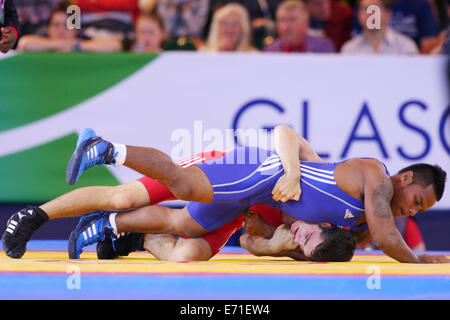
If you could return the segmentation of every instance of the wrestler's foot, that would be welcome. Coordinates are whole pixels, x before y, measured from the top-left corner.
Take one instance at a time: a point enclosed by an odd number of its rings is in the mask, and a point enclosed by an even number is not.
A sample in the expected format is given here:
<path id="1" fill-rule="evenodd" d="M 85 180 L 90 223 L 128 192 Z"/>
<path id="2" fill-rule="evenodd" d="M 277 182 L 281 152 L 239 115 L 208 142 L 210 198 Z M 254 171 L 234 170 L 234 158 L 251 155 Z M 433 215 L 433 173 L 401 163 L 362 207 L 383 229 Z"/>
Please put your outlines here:
<path id="1" fill-rule="evenodd" d="M 83 173 L 86 170 L 96 165 L 110 164 L 114 163 L 115 154 L 113 145 L 109 142 L 96 135 L 92 129 L 84 129 L 80 134 L 78 139 L 76 148 L 68 164 L 66 174 L 66 182 L 70 185 L 75 184 Z"/>
<path id="2" fill-rule="evenodd" d="M 70 235 L 69 240 L 68 247 L 69 259 L 79 259 L 84 247 L 100 241 L 104 241 L 108 238 L 112 242 L 115 238 L 112 226 L 110 225 L 109 218 L 110 213 L 96 212 L 82 217 L 76 227 Z"/>
<path id="3" fill-rule="evenodd" d="M 49 220 L 47 214 L 38 207 L 28 206 L 10 217 L 7 223 L 7 227 L 2 237 L 2 245 L 5 252 L 10 258 L 21 258 L 26 251 L 26 245 L 34 232 L 42 225 Z"/>
<path id="4" fill-rule="evenodd" d="M 144 242 L 144 235 L 141 233 L 127 233 L 126 235 L 120 236 L 115 240 L 111 241 L 112 240 L 107 238 L 103 241 L 98 242 L 97 247 L 97 255 L 98 259 L 112 259 L 116 258 L 120 256 L 128 256 L 129 253 L 139 251 L 143 251 L 145 250 L 143 246 Z"/>

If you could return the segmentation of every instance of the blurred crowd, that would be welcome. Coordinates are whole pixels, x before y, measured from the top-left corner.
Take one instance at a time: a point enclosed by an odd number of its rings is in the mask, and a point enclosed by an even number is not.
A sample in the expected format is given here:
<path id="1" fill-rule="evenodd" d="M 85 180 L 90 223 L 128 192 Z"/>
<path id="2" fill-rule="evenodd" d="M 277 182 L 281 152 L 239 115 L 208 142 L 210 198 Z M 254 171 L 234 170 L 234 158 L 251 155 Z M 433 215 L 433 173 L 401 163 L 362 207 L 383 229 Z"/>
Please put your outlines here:
<path id="1" fill-rule="evenodd" d="M 18 15 L 21 36 L 17 44 L 17 51 L 90 52 L 114 52 L 157 53 L 170 50 L 187 50 L 209 52 L 274 52 L 297 53 L 339 53 L 348 55 L 369 54 L 413 55 L 418 54 L 450 54 L 449 31 L 450 0 L 69 0 L 14 0 Z M 425 245 L 416 222 L 413 218 L 403 218 L 396 221 L 397 226 L 409 246 L 416 250 L 426 250 Z M 68 21 L 73 24 L 76 20 L 73 4 L 79 8 L 79 28 L 68 28 Z M 370 248 L 371 243 L 366 243 L 359 248 Z"/>
<path id="2" fill-rule="evenodd" d="M 265 0 L 63 0 L 15 0 L 22 34 L 17 45 L 18 51 L 49 51 L 68 52 L 72 51 L 111 52 L 127 51 L 145 53 L 157 53 L 168 50 L 194 50 L 212 52 L 230 51 L 235 52 L 265 52 L 371 54 L 449 54 L 449 28 L 450 0 Z M 80 8 L 80 29 L 69 29 L 66 23 L 69 18 L 73 20 L 72 11 L 66 9 L 74 4 Z M 373 4 L 379 8 L 380 19 L 376 18 Z"/>

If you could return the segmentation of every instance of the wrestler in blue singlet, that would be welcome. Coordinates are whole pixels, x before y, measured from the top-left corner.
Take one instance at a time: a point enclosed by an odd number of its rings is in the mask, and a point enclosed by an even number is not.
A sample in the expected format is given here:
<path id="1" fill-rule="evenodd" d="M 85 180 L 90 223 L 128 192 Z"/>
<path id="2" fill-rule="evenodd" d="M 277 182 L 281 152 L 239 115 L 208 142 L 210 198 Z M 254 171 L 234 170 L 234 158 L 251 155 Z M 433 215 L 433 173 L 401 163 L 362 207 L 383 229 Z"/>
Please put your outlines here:
<path id="1" fill-rule="evenodd" d="M 223 158 L 202 163 L 198 165 L 205 173 L 211 182 L 214 193 L 213 202 L 209 204 L 189 202 L 187 208 L 192 218 L 208 231 L 213 231 L 234 219 L 254 204 L 265 204 L 278 209 L 297 219 L 314 223 L 326 222 L 355 232 L 367 229 L 367 225 L 355 227 L 355 222 L 364 215 L 364 204 L 341 190 L 334 180 L 334 171 L 337 166 L 344 161 L 333 163 L 300 161 L 302 194 L 299 201 L 290 200 L 285 203 L 273 200 L 271 193 L 278 180 L 284 173 L 279 156 L 275 153 L 263 149 L 252 147 L 242 147 L 231 151 Z"/>

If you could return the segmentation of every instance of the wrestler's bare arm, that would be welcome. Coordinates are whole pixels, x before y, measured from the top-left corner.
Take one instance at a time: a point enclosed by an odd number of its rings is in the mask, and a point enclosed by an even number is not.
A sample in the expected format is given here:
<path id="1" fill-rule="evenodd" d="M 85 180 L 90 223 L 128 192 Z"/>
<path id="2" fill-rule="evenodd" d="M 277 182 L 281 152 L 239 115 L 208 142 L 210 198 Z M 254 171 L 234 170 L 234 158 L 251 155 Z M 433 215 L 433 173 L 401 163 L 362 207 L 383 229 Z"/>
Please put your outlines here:
<path id="1" fill-rule="evenodd" d="M 241 246 L 251 253 L 257 256 L 273 256 L 280 257 L 285 256 L 297 260 L 307 260 L 297 243 L 295 243 L 293 233 L 284 225 L 282 225 L 277 228 L 271 224 L 266 222 L 257 212 L 249 210 L 244 214 L 245 218 L 246 233 L 240 237 Z"/>
<path id="2" fill-rule="evenodd" d="M 285 173 L 280 177 L 272 191 L 273 200 L 278 201 L 285 202 L 289 200 L 299 200 L 301 195 L 300 179 L 301 175 L 299 160 L 304 161 L 323 161 L 305 139 L 293 131 L 289 126 L 284 125 L 280 125 L 274 128 L 274 141 L 275 149 L 280 158 Z"/>
<path id="3" fill-rule="evenodd" d="M 242 247 L 254 255 L 259 256 L 271 256 L 280 257 L 284 256 L 292 258 L 296 260 L 304 261 L 307 260 L 300 248 L 298 244 L 294 241 L 294 237 L 291 231 L 284 225 L 280 225 L 275 231 L 272 237 L 268 239 L 258 235 L 251 235 L 247 233 L 243 234 L 240 238 L 240 242 Z"/>
<path id="4" fill-rule="evenodd" d="M 360 244 L 369 242 L 372 240 L 369 229 L 364 231 L 361 231 L 357 233 L 354 233 L 357 244 Z"/>
<path id="5" fill-rule="evenodd" d="M 407 263 L 423 263 L 428 262 L 426 257 L 423 259 L 415 254 L 408 246 L 405 242 L 402 236 L 395 225 L 393 215 L 390 204 L 394 193 L 393 186 L 391 181 L 383 169 L 375 163 L 367 163 L 362 170 L 364 178 L 364 197 L 365 213 L 367 222 L 371 236 L 376 245 L 386 254 L 391 257 L 400 262 Z"/>

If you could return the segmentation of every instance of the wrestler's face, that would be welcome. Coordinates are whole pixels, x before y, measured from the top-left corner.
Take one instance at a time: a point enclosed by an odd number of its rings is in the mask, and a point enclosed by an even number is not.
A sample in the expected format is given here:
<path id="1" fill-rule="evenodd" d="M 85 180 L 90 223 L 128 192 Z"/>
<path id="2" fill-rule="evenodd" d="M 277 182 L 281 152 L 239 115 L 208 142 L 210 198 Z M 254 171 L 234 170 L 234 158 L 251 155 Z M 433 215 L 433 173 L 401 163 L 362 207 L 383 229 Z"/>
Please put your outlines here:
<path id="1" fill-rule="evenodd" d="M 297 242 L 307 258 L 311 257 L 312 254 L 318 245 L 322 243 L 324 240 L 321 235 L 322 231 L 320 225 L 323 227 L 331 227 L 331 225 L 327 223 L 323 223 L 319 224 L 315 223 L 308 223 L 303 221 L 297 220 L 292 224 L 290 229 L 294 236 L 295 242 Z"/>
<path id="2" fill-rule="evenodd" d="M 399 175 L 399 179 L 394 184 L 394 195 L 390 203 L 392 212 L 395 217 L 404 216 L 413 216 L 420 212 L 428 211 L 437 201 L 433 185 L 431 184 L 425 187 L 417 183 L 413 183 L 413 174 L 411 170 L 407 172 Z"/>

